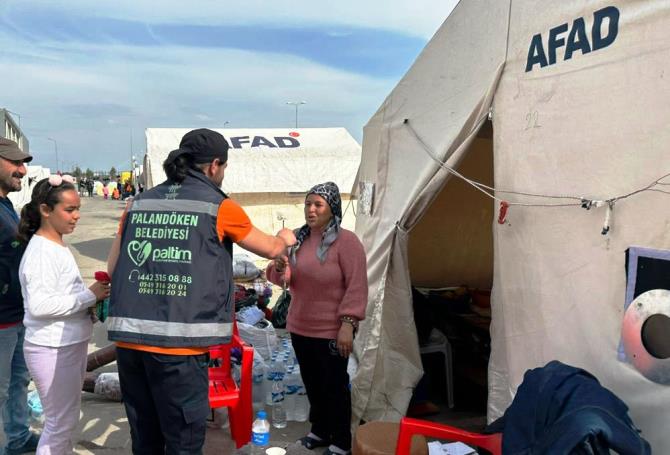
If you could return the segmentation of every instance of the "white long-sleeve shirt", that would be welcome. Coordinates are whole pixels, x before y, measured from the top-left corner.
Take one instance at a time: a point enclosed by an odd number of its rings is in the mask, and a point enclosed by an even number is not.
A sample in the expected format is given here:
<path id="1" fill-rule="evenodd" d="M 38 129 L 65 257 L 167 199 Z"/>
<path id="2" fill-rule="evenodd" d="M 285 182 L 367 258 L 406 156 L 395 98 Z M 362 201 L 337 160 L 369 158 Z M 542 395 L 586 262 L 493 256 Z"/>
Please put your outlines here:
<path id="1" fill-rule="evenodd" d="M 25 315 L 23 323 L 26 328 L 25 340 L 37 345 L 55 347 L 65 346 L 89 340 L 92 334 L 92 322 L 86 310 L 96 302 L 96 297 L 85 285 L 71 251 L 66 247 L 38 235 L 34 235 L 29 242 L 20 264 L 19 275 L 24 302 Z"/>

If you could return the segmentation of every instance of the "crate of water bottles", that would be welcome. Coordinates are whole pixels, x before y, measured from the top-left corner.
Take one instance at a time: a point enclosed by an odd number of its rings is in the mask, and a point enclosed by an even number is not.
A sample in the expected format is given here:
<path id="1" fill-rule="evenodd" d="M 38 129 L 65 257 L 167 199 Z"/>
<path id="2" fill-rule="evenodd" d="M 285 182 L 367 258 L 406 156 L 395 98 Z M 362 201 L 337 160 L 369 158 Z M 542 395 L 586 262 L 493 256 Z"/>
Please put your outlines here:
<path id="1" fill-rule="evenodd" d="M 271 408 L 272 425 L 277 428 L 282 428 L 286 426 L 286 421 L 296 421 L 303 422 L 307 420 L 309 409 L 309 403 L 301 376 L 299 366 L 289 338 L 281 337 L 276 349 L 272 352 L 265 376 L 265 404 Z"/>

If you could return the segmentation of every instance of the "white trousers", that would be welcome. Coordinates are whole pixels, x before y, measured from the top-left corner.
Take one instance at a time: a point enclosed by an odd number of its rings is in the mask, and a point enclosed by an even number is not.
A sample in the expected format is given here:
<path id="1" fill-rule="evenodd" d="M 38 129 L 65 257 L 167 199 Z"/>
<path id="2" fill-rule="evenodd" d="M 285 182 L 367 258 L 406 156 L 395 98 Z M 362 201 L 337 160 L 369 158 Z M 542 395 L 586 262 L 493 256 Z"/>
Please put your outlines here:
<path id="1" fill-rule="evenodd" d="M 44 427 L 36 453 L 38 455 L 68 455 L 72 453 L 73 447 L 73 434 L 77 427 L 80 413 L 82 388 L 87 360 L 87 349 L 88 341 L 62 347 L 49 347 L 34 345 L 25 340 L 24 345 L 24 355 L 28 368 L 35 383 L 42 404 L 45 420 Z"/>

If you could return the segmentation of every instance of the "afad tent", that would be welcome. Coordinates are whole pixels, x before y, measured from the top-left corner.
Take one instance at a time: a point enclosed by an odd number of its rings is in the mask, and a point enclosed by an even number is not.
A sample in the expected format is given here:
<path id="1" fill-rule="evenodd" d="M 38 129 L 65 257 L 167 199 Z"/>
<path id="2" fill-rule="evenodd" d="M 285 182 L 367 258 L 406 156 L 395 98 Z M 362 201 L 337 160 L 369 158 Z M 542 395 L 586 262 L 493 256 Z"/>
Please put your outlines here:
<path id="1" fill-rule="evenodd" d="M 21 190 L 17 192 L 11 192 L 8 196 L 17 211 L 20 211 L 22 207 L 30 201 L 34 186 L 41 180 L 50 176 L 50 170 L 51 169 L 36 165 L 27 166 L 27 173 L 22 179 L 21 186 Z"/>
<path id="2" fill-rule="evenodd" d="M 410 284 L 437 287 L 465 284 L 477 288 L 492 288 L 492 348 L 488 376 L 488 419 L 499 417 L 510 402 L 526 370 L 556 359 L 588 370 L 629 405 L 633 419 L 658 453 L 670 453 L 667 418 L 670 405 L 670 386 L 651 382 L 617 356 L 624 312 L 626 250 L 633 245 L 659 249 L 670 249 L 670 187 L 651 183 L 670 172 L 670 34 L 670 3 L 666 1 L 563 1 L 559 2 L 462 0 L 365 127 L 359 185 L 368 189 L 360 194 L 356 229 L 368 254 L 370 302 L 354 349 L 360 365 L 352 383 L 355 418 L 397 420 L 405 411 L 422 369 L 412 311 Z M 511 204 L 504 217 L 499 210 L 501 199 Z M 482 192 L 495 187 L 495 201 Z"/>
<path id="3" fill-rule="evenodd" d="M 361 147 L 344 128 L 301 128 L 297 129 L 219 129 L 231 147 L 222 188 L 229 196 L 242 205 L 256 227 L 266 232 L 276 232 L 284 225 L 289 228 L 295 228 L 304 224 L 303 206 L 305 192 L 318 182 L 333 181 L 338 185 L 342 194 L 344 215 L 343 226 L 353 229 L 355 219 L 351 191 L 360 162 Z M 190 129 L 178 128 L 148 128 L 146 132 L 147 150 L 144 166 L 144 178 L 148 189 L 166 180 L 162 165 L 169 152 L 177 148 L 182 137 Z"/>

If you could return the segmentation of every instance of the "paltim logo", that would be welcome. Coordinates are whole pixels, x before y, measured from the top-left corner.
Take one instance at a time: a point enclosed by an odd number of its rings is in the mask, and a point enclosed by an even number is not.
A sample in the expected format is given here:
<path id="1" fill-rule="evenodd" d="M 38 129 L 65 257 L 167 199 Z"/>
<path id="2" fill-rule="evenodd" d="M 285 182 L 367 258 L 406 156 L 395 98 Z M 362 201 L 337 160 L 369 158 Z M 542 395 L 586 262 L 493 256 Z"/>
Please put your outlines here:
<path id="1" fill-rule="evenodd" d="M 146 240 L 142 241 L 132 240 L 134 241 L 129 242 L 127 249 L 128 255 L 130 258 L 138 267 L 143 265 L 149 257 L 151 253 L 152 249 L 151 243 Z"/>

